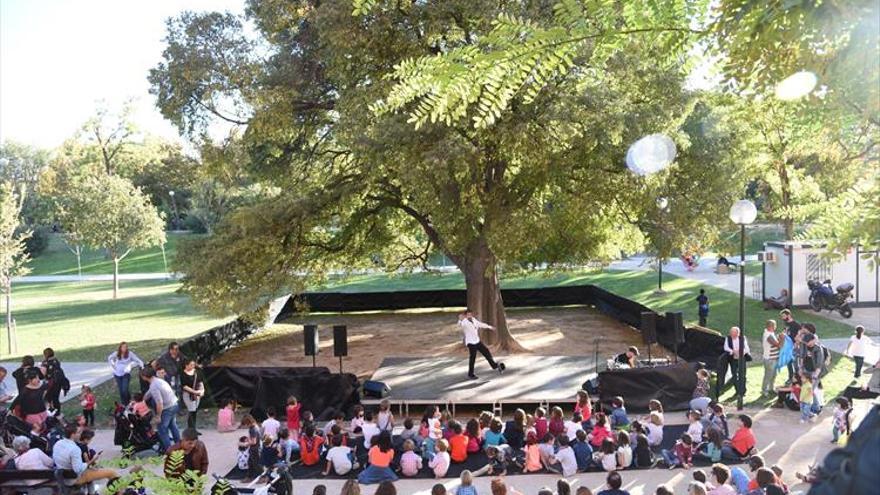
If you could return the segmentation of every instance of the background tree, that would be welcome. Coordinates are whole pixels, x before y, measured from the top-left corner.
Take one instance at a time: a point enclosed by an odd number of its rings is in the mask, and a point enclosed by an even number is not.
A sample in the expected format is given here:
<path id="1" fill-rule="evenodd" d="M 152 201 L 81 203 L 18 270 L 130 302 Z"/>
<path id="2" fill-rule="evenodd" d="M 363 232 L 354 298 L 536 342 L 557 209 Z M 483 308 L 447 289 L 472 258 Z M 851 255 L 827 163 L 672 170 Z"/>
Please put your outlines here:
<path id="1" fill-rule="evenodd" d="M 118 280 L 119 262 L 123 259 L 134 249 L 143 249 L 163 244 L 165 240 L 164 225 L 163 220 L 145 195 L 126 179 L 116 176 L 102 174 L 97 176 L 88 177 L 65 192 L 62 204 L 66 206 L 59 213 L 64 228 L 77 236 L 83 244 L 94 249 L 104 249 L 114 263 L 113 284 L 113 299 L 118 297 Z"/>
<path id="2" fill-rule="evenodd" d="M 509 112 L 472 110 L 470 106 L 455 106 L 449 118 L 422 118 L 418 130 L 398 109 L 440 104 L 419 92 L 408 97 L 394 92 L 407 61 L 479 52 L 496 29 L 537 29 L 514 16 L 545 21 L 565 17 L 545 2 L 507 4 L 485 1 L 414 2 L 374 10 L 366 17 L 352 17 L 350 0 L 320 2 L 256 1 L 248 3 L 247 15 L 257 28 L 258 41 L 246 37 L 241 19 L 229 14 L 186 14 L 170 22 L 164 59 L 149 75 L 162 113 L 196 140 L 210 120 L 218 118 L 218 102 L 231 101 L 248 117 L 239 145 L 245 152 L 243 162 L 253 180 L 264 187 L 257 203 L 238 208 L 218 224 L 212 236 L 185 246 L 177 256 L 178 270 L 185 273 L 184 287 L 197 301 L 218 311 L 246 312 L 281 291 L 297 290 L 323 279 L 329 268 L 379 266 L 390 269 L 422 265 L 432 251 L 443 252 L 464 274 L 468 304 L 481 318 L 498 327 L 501 348 L 519 349 L 507 328 L 497 275 L 503 266 L 545 262 L 552 267 L 617 257 L 622 249 L 640 249 L 637 226 L 626 223 L 623 211 L 638 217 L 646 204 L 655 205 L 655 192 L 668 177 L 696 177 L 721 165 L 716 161 L 683 160 L 667 174 L 646 178 L 634 177 L 623 164 L 628 145 L 645 134 L 662 131 L 674 136 L 683 154 L 709 154 L 682 126 L 694 110 L 695 96 L 682 90 L 684 74 L 680 69 L 689 30 L 681 2 L 649 2 L 621 13 L 611 4 L 595 7 L 601 26 L 556 62 L 564 71 L 495 63 L 540 77 L 549 87 L 534 94 L 505 96 Z M 706 205 L 705 215 L 716 212 L 722 181 L 691 189 L 690 205 Z M 505 85 L 510 72 L 491 72 Z M 585 69 L 574 69 L 566 60 L 579 60 Z M 482 118 L 482 125 L 471 127 L 467 122 Z"/>
<path id="3" fill-rule="evenodd" d="M 117 173 L 121 162 L 125 159 L 131 139 L 136 134 L 136 128 L 130 119 L 133 109 L 131 102 L 127 102 L 117 114 L 111 113 L 104 102 L 99 102 L 96 114 L 83 125 L 82 131 L 96 152 L 106 174 L 111 175 Z"/>
<path id="4" fill-rule="evenodd" d="M 25 247 L 25 241 L 30 234 L 30 232 L 20 230 L 21 216 L 23 201 L 23 193 L 15 190 L 11 182 L 5 181 L 0 184 L 0 284 L 3 288 L 6 301 L 6 316 L 7 338 L 9 352 L 12 353 L 12 329 L 13 325 L 12 310 L 12 281 L 13 277 L 24 275 L 29 271 L 26 265 L 29 260 Z"/>

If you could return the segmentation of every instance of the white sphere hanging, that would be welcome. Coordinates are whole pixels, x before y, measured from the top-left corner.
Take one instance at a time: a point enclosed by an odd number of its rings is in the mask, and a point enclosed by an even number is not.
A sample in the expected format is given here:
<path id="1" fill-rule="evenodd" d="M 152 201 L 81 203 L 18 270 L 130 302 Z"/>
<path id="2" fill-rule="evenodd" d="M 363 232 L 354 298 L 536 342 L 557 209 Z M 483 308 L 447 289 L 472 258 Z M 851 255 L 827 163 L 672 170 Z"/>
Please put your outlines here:
<path id="1" fill-rule="evenodd" d="M 667 135 L 657 133 L 646 136 L 633 143 L 627 151 L 626 160 L 627 167 L 636 174 L 644 176 L 658 172 L 666 168 L 674 161 L 677 154 L 677 150 L 674 142 Z"/>
<path id="2" fill-rule="evenodd" d="M 816 86 L 818 81 L 817 77 L 814 73 L 806 71 L 801 71 L 791 75 L 778 83 L 775 89 L 775 94 L 778 99 L 785 101 L 791 101 L 796 100 L 808 95 Z"/>

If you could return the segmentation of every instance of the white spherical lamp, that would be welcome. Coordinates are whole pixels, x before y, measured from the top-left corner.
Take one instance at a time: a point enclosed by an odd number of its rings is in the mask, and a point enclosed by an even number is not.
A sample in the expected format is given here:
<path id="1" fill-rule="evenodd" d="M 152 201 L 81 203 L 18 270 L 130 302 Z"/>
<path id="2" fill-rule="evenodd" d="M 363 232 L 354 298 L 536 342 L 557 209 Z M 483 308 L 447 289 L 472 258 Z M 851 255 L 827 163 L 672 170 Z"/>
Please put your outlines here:
<path id="1" fill-rule="evenodd" d="M 736 225 L 747 225 L 753 223 L 757 216 L 757 208 L 751 200 L 737 200 L 731 207 L 729 213 L 730 218 Z"/>

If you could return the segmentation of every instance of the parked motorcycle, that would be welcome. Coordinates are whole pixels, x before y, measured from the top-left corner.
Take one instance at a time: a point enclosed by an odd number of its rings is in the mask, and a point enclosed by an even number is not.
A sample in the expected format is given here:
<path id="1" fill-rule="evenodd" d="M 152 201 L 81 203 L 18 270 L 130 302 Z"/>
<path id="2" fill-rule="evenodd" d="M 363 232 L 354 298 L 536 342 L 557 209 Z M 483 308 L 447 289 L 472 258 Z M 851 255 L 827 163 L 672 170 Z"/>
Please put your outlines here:
<path id="1" fill-rule="evenodd" d="M 838 311 L 843 318 L 850 318 L 853 313 L 849 303 L 855 286 L 851 283 L 844 283 L 832 289 L 831 280 L 826 280 L 823 284 L 816 280 L 808 280 L 808 288 L 810 289 L 809 304 L 814 311 L 819 312 L 823 310 Z"/>

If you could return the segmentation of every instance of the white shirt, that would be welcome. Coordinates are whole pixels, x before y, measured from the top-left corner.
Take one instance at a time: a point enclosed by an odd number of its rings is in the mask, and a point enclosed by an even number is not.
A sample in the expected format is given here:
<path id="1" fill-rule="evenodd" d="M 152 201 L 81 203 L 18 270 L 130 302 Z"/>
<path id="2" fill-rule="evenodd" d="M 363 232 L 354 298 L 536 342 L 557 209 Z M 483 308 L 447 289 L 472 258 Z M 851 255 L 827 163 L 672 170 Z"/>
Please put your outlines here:
<path id="1" fill-rule="evenodd" d="M 736 489 L 732 485 L 725 483 L 726 484 L 719 485 L 715 488 L 709 491 L 707 495 L 737 495 Z"/>
<path id="2" fill-rule="evenodd" d="M 280 427 L 280 423 L 277 419 L 273 418 L 267 418 L 262 424 L 263 434 L 269 436 L 273 439 L 277 439 L 277 434 Z"/>
<path id="3" fill-rule="evenodd" d="M 654 424 L 649 422 L 645 425 L 647 432 L 647 437 L 649 446 L 657 446 L 661 444 L 663 439 L 663 426 Z"/>
<path id="4" fill-rule="evenodd" d="M 65 438 L 56 442 L 53 448 L 53 460 L 57 468 L 62 469 L 69 469 L 73 471 L 78 475 L 82 474 L 87 468 L 82 458 L 82 452 L 78 445 L 73 440 Z"/>
<path id="5" fill-rule="evenodd" d="M 863 334 L 860 340 L 853 336 L 850 339 L 850 344 L 849 349 L 851 357 L 865 357 L 869 345 L 873 343 L 871 339 Z"/>
<path id="6" fill-rule="evenodd" d="M 352 468 L 352 463 L 349 457 L 351 450 L 348 446 L 338 446 L 337 447 L 333 447 L 326 453 L 326 459 L 332 463 L 336 474 L 343 475 L 349 472 Z"/>
<path id="7" fill-rule="evenodd" d="M 380 431 L 377 425 L 373 422 L 366 422 L 362 425 L 363 445 L 368 451 L 371 447 L 371 440 L 373 436 L 378 435 Z"/>
<path id="8" fill-rule="evenodd" d="M 702 439 L 703 428 L 700 421 L 695 421 L 688 426 L 687 432 L 695 443 L 699 443 Z"/>
<path id="9" fill-rule="evenodd" d="M 119 358 L 116 351 L 112 352 L 108 357 L 108 362 L 113 370 L 114 376 L 120 377 L 131 373 L 132 368 L 136 366 L 142 368 L 144 367 L 144 363 L 133 351 L 129 350 L 128 353 L 128 357 Z"/>
<path id="10" fill-rule="evenodd" d="M 464 336 L 464 341 L 466 345 L 474 344 L 478 344 L 480 341 L 478 329 L 481 328 L 493 328 L 489 325 L 484 323 L 473 317 L 469 318 L 465 318 L 459 321 L 459 325 L 462 329 Z"/>
<path id="11" fill-rule="evenodd" d="M 764 360 L 777 359 L 779 354 L 779 348 L 771 344 L 768 340 L 772 338 L 776 338 L 778 342 L 778 338 L 774 332 L 769 330 L 770 329 L 765 328 L 762 335 L 763 358 Z"/>
<path id="12" fill-rule="evenodd" d="M 562 447 L 555 455 L 556 460 L 561 464 L 563 476 L 569 477 L 574 475 L 577 471 L 577 462 L 572 447 Z"/>
<path id="13" fill-rule="evenodd" d="M 632 449 L 629 444 L 628 445 L 620 446 L 617 450 L 618 456 L 623 458 L 620 462 L 620 469 L 628 468 L 632 465 L 633 455 Z"/>
<path id="14" fill-rule="evenodd" d="M 381 431 L 388 430 L 390 431 L 392 428 L 391 426 L 392 414 L 390 410 L 388 411 L 379 411 L 377 415 L 377 420 L 376 422 L 378 427 Z"/>
<path id="15" fill-rule="evenodd" d="M 583 430 L 582 424 L 570 420 L 564 421 L 565 432 L 569 440 L 572 441 L 577 438 L 577 431 Z"/>
<path id="16" fill-rule="evenodd" d="M 14 462 L 17 470 L 35 470 L 54 469 L 54 463 L 52 459 L 39 449 L 35 448 L 31 448 L 26 452 L 15 457 Z"/>
<path id="17" fill-rule="evenodd" d="M 724 351 L 732 356 L 735 360 L 740 356 L 739 349 L 739 337 L 735 338 L 729 337 L 724 338 Z M 750 354 L 750 348 L 749 350 L 748 340 L 744 338 L 743 340 L 744 344 L 744 354 Z M 732 342 L 732 346 L 728 344 L 730 340 Z"/>

